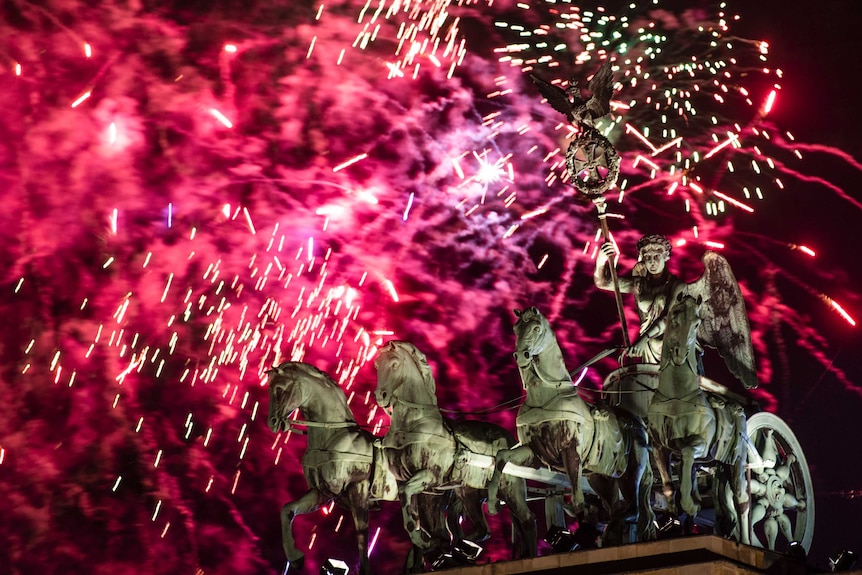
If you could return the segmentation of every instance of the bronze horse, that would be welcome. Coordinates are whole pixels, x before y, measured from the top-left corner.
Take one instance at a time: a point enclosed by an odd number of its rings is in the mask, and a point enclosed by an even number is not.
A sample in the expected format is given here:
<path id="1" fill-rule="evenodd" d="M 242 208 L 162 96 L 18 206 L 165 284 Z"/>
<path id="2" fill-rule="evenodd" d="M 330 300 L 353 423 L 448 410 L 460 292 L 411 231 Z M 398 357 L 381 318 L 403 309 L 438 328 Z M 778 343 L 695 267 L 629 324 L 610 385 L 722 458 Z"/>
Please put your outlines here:
<path id="1" fill-rule="evenodd" d="M 369 509 L 377 501 L 396 501 L 398 488 L 395 478 L 389 471 L 377 437 L 359 427 L 340 386 L 315 366 L 299 362 L 285 362 L 268 371 L 270 403 L 267 421 L 272 432 L 285 431 L 297 424 L 307 427 L 307 448 L 302 458 L 303 472 L 310 489 L 301 497 L 284 505 L 281 512 L 282 542 L 291 572 L 300 571 L 304 561 L 304 554 L 296 548 L 292 530 L 293 519 L 298 515 L 312 512 L 333 500 L 350 511 L 354 521 L 362 575 L 370 573 L 367 550 Z M 443 518 L 449 501 L 449 497 L 422 495 L 423 520 L 431 536 L 429 548 L 446 548 L 450 542 Z M 485 521 L 481 511 L 481 501 L 476 493 L 462 493 L 463 500 L 454 502 L 453 507 L 464 511 L 476 525 Z M 422 571 L 424 555 L 414 548 L 408 557 L 405 569 L 410 572 Z M 288 416 L 297 408 L 304 420 L 292 423 Z M 457 538 L 462 535 L 454 521 L 449 528 Z"/>
<path id="2" fill-rule="evenodd" d="M 514 442 L 512 435 L 494 424 L 477 421 L 454 421 L 443 417 L 437 405 L 434 380 L 424 354 L 409 342 L 389 341 L 380 351 L 375 363 L 378 373 L 378 385 L 375 393 L 378 404 L 391 413 L 391 427 L 383 441 L 390 469 L 399 481 L 399 490 L 405 527 L 414 545 L 423 548 L 427 545 L 424 533 L 427 529 L 420 516 L 421 505 L 417 497 L 426 492 L 469 488 L 486 490 L 491 477 L 491 459 L 499 450 L 509 448 Z M 536 521 L 526 502 L 526 484 L 524 479 L 507 476 L 500 481 L 498 493 L 510 510 L 513 527 L 519 544 L 512 553 L 523 558 L 537 556 Z M 489 463 L 484 466 L 470 464 L 477 454 Z"/>
<path id="3" fill-rule="evenodd" d="M 649 460 L 646 430 L 641 420 L 624 412 L 588 403 L 580 396 L 566 368 L 557 339 L 544 315 L 533 307 L 522 312 L 515 309 L 516 360 L 526 393 L 526 399 L 520 409 L 516 420 L 520 447 L 499 452 L 496 456 L 495 482 L 499 477 L 506 463 L 536 467 L 541 463 L 567 475 L 572 487 L 572 513 L 582 515 L 584 496 L 580 482 L 582 471 L 586 472 L 591 487 L 605 504 L 611 517 L 606 533 L 606 543 L 620 542 L 625 521 L 633 513 L 637 515 L 637 538 L 642 541 L 656 539 L 655 518 L 650 502 L 653 475 Z"/>
<path id="4" fill-rule="evenodd" d="M 659 470 L 670 510 L 675 512 L 675 499 L 670 471 L 671 455 L 680 457 L 680 506 L 692 520 L 699 511 L 697 487 L 694 479 L 695 461 L 713 461 L 718 464 L 716 475 L 716 507 L 719 531 L 724 535 L 735 535 L 740 542 L 748 544 L 750 540 L 748 509 L 749 498 L 746 477 L 748 447 L 746 419 L 742 406 L 732 401 L 706 392 L 700 388 L 697 370 L 696 340 L 701 321 L 702 298 L 680 293 L 670 307 L 660 360 L 658 386 L 648 407 L 648 424 L 656 465 Z M 724 504 L 728 490 L 732 504 Z"/>

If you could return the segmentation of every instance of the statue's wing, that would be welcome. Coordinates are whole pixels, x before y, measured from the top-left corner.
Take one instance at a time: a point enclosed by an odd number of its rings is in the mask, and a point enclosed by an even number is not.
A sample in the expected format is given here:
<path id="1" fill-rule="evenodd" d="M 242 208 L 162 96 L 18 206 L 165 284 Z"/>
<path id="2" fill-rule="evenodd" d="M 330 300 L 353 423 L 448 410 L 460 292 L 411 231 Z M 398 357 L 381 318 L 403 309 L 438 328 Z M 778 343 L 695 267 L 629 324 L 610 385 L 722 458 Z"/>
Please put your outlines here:
<path id="1" fill-rule="evenodd" d="M 726 259 L 715 252 L 705 251 L 702 260 L 705 270 L 702 277 L 686 286 L 686 291 L 695 297 L 700 296 L 704 299 L 701 311 L 702 322 L 698 334 L 699 339 L 704 345 L 718 349 L 730 372 L 740 380 L 747 389 L 754 388 L 758 385 L 750 327 L 741 291 Z"/>
<path id="2" fill-rule="evenodd" d="M 537 87 L 542 95 L 546 98 L 551 106 L 557 111 L 569 117 L 572 112 L 573 106 L 566 91 L 560 87 L 550 83 L 530 73 L 530 78 Z"/>
<path id="3" fill-rule="evenodd" d="M 610 101 L 613 95 L 613 88 L 614 82 L 612 69 L 610 60 L 606 60 L 602 66 L 594 75 L 590 81 L 588 87 L 593 96 L 586 102 L 587 109 L 590 113 L 593 119 L 597 119 L 610 113 Z"/>

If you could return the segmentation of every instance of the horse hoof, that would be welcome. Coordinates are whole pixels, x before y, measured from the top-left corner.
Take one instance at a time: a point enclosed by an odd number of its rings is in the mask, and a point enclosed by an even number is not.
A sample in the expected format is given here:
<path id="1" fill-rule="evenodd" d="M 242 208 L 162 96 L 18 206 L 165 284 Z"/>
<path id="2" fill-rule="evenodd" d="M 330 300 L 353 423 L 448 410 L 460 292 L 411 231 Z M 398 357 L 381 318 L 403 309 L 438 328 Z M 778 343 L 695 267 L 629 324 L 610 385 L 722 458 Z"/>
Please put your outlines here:
<path id="1" fill-rule="evenodd" d="M 687 515 L 692 518 L 696 517 L 701 509 L 701 506 L 697 504 L 692 504 L 694 505 L 684 507 L 684 510 Z"/>
<path id="2" fill-rule="evenodd" d="M 494 515 L 498 514 L 499 510 L 499 504 L 495 501 L 493 502 L 489 499 L 487 503 L 487 507 L 489 515 Z"/>
<path id="3" fill-rule="evenodd" d="M 585 510 L 585 506 L 583 502 L 576 504 L 572 502 L 563 505 L 563 509 L 566 515 L 574 519 L 579 519 L 583 518 Z"/>
<path id="4" fill-rule="evenodd" d="M 300 554 L 297 558 L 288 560 L 288 573 L 299 573 L 302 569 L 304 565 L 305 558 L 304 554 Z"/>

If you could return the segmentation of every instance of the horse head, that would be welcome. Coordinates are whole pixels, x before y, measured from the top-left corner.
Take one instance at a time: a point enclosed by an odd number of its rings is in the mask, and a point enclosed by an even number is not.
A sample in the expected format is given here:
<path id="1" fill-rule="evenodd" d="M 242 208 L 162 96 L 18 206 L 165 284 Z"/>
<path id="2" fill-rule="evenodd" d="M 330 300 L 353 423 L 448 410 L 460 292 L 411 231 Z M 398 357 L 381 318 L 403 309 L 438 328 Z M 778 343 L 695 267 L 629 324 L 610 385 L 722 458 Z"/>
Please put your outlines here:
<path id="1" fill-rule="evenodd" d="M 303 380 L 313 373 L 309 370 L 307 365 L 299 362 L 284 362 L 266 371 L 269 378 L 269 391 L 270 399 L 269 412 L 267 420 L 269 428 L 274 432 L 287 431 L 289 427 L 289 416 L 296 409 L 303 406 L 305 402 L 305 386 L 301 385 Z"/>
<path id="2" fill-rule="evenodd" d="M 513 327 L 516 337 L 516 349 L 514 356 L 519 368 L 528 368 L 535 357 L 544 351 L 548 345 L 553 334 L 547 320 L 535 306 L 523 311 L 513 310 L 518 319 Z"/>
<path id="3" fill-rule="evenodd" d="M 696 360 L 693 359 L 697 338 L 698 329 L 701 323 L 701 305 L 703 301 L 701 296 L 695 298 L 691 295 L 680 292 L 669 309 L 666 328 L 662 343 L 661 366 L 664 367 L 671 363 L 676 366 L 682 366 L 687 360 L 692 366 L 696 373 Z"/>
<path id="4" fill-rule="evenodd" d="M 379 354 L 374 363 L 377 374 L 378 385 L 375 391 L 375 397 L 378 404 L 385 409 L 391 406 L 399 394 L 400 388 L 406 384 L 412 388 L 418 384 L 425 387 L 431 397 L 435 397 L 434 381 L 425 355 L 412 344 L 406 342 L 393 340 L 388 342 L 380 349 Z"/>

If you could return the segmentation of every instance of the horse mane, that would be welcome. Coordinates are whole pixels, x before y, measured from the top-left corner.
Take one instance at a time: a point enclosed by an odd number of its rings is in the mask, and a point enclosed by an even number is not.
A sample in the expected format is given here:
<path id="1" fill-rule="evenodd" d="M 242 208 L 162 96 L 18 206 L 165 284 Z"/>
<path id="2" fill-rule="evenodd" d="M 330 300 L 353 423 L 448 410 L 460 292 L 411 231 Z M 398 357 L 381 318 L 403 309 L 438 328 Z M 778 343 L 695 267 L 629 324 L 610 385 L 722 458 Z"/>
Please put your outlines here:
<path id="1" fill-rule="evenodd" d="M 387 347 L 399 354 L 408 354 L 421 376 L 422 384 L 429 389 L 432 396 L 436 396 L 436 386 L 430 366 L 424 353 L 419 350 L 416 346 L 408 342 L 396 340 L 391 340 L 387 344 L 381 351 L 387 351 Z M 399 378 L 404 378 L 406 375 L 405 371 L 407 368 L 402 363 L 395 375 Z"/>
<path id="2" fill-rule="evenodd" d="M 320 380 L 320 385 L 333 391 L 339 391 L 344 396 L 343 389 L 324 371 L 312 364 L 298 361 L 285 361 L 278 365 L 278 369 L 296 369 L 310 376 Z"/>

